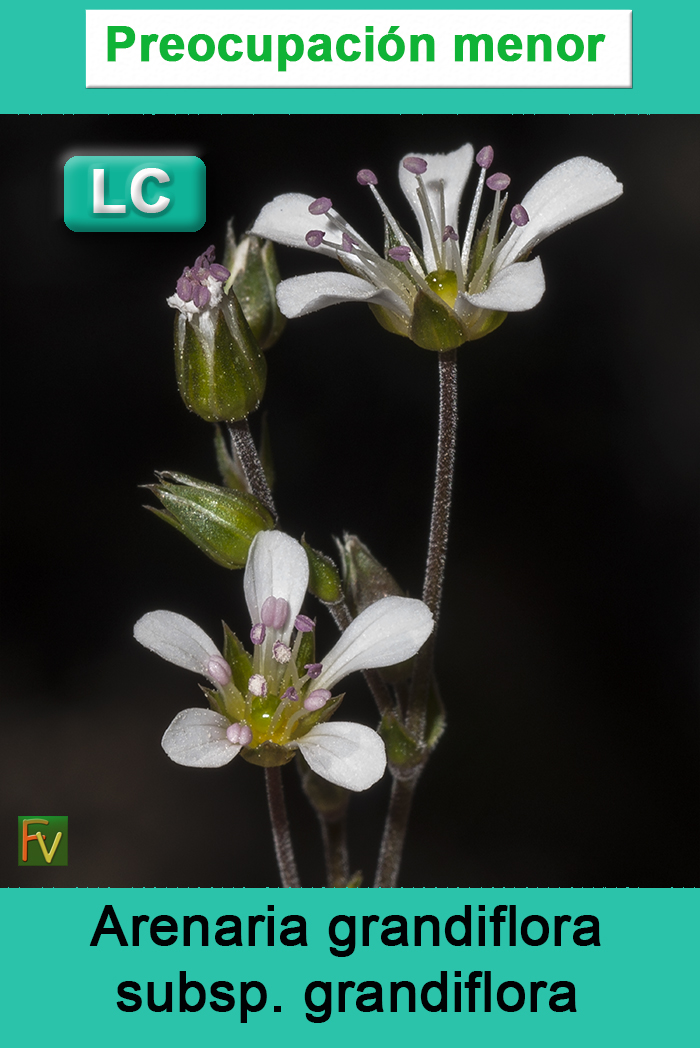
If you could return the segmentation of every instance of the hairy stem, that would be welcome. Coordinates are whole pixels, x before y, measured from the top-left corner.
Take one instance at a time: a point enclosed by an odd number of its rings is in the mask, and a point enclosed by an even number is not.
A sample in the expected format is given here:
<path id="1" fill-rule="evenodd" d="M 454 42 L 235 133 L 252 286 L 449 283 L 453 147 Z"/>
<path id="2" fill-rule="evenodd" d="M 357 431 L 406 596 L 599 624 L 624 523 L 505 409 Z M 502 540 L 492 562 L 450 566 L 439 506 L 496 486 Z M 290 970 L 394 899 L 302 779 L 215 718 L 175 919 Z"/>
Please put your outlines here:
<path id="1" fill-rule="evenodd" d="M 410 779 L 402 779 L 394 778 L 389 806 L 380 851 L 374 887 L 396 887 L 401 863 L 414 791 L 420 772 Z"/>
<path id="2" fill-rule="evenodd" d="M 340 817 L 331 818 L 319 813 L 327 877 L 327 887 L 345 887 L 350 877 L 349 857 L 347 842 L 347 822 L 346 815 L 344 811 Z"/>
<path id="3" fill-rule="evenodd" d="M 252 436 L 247 418 L 234 422 L 228 423 L 228 428 L 234 450 L 240 462 L 246 477 L 251 493 L 263 503 L 277 521 L 277 514 L 272 493 L 269 486 Z"/>
<path id="4" fill-rule="evenodd" d="M 295 888 L 300 887 L 299 877 L 295 860 L 286 808 L 280 767 L 269 767 L 265 769 L 268 805 L 273 835 L 275 850 L 282 886 Z"/>
<path id="5" fill-rule="evenodd" d="M 436 470 L 427 559 L 422 598 L 434 615 L 435 627 L 429 639 L 416 657 L 409 701 L 407 726 L 414 739 L 424 738 L 427 700 L 432 677 L 435 640 L 439 616 L 446 560 L 453 484 L 458 413 L 457 408 L 457 363 L 456 350 L 439 353 L 439 420 Z"/>

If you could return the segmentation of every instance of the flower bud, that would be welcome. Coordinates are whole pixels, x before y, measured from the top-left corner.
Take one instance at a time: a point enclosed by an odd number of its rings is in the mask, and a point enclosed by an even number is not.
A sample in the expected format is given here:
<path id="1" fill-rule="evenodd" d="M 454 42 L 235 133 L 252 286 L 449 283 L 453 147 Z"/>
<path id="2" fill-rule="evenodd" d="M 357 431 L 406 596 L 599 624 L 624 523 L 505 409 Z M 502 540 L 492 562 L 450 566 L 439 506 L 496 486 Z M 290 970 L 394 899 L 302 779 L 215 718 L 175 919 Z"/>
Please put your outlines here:
<path id="1" fill-rule="evenodd" d="M 233 290 L 242 308 L 247 321 L 261 348 L 265 350 L 271 347 L 282 334 L 286 321 L 277 304 L 276 289 L 280 279 L 273 243 L 253 235 L 245 236 L 237 245 L 230 221 L 227 229 L 225 263 L 231 274 L 226 288 Z"/>
<path id="2" fill-rule="evenodd" d="M 273 529 L 274 521 L 267 509 L 251 494 L 207 483 L 180 473 L 164 472 L 158 474 L 160 483 L 147 486 L 162 503 L 164 510 L 146 507 L 180 531 L 205 553 L 222 566 L 233 569 L 245 567 L 251 541 L 259 531 Z"/>
<path id="3" fill-rule="evenodd" d="M 197 259 L 193 267 L 186 267 L 178 281 L 176 293 L 168 299 L 168 304 L 178 310 L 175 326 L 175 352 L 177 381 L 182 398 L 189 409 L 208 421 L 239 421 L 256 409 L 264 392 L 266 376 L 266 362 L 235 295 L 224 291 L 224 283 L 230 276 L 228 269 L 213 262 L 215 252 L 212 247 Z"/>
<path id="4" fill-rule="evenodd" d="M 404 596 L 404 592 L 387 569 L 380 564 L 358 537 L 345 533 L 342 541 L 336 540 L 340 554 L 345 594 L 349 606 L 354 618 L 370 605 L 382 598 L 389 595 Z"/>
<path id="5" fill-rule="evenodd" d="M 331 558 L 315 550 L 307 544 L 303 536 L 300 542 L 306 552 L 309 564 L 309 579 L 308 588 L 311 593 L 326 604 L 335 604 L 343 599 L 343 589 L 337 569 Z"/>

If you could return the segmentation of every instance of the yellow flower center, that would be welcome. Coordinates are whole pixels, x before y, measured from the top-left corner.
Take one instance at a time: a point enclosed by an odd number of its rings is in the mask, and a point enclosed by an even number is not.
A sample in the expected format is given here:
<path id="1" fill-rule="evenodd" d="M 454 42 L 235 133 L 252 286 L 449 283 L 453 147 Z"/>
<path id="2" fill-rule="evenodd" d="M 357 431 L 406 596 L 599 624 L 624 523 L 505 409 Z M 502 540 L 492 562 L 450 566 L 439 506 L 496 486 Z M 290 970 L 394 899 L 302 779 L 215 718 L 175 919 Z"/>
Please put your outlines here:
<path id="1" fill-rule="evenodd" d="M 441 271 L 437 270 L 427 275 L 426 281 L 430 287 L 450 308 L 454 307 L 458 292 L 458 286 L 456 273 L 452 271 Z"/>

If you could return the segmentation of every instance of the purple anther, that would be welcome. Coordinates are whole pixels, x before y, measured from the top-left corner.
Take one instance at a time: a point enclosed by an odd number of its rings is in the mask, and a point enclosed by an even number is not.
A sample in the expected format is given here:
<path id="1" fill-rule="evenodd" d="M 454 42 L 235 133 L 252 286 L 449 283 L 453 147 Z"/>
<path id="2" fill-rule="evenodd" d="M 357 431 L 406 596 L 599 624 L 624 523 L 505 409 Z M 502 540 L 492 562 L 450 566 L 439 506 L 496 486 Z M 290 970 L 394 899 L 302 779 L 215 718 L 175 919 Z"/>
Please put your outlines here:
<path id="1" fill-rule="evenodd" d="M 324 707 L 331 698 L 331 692 L 325 689 L 318 689 L 311 692 L 304 701 L 303 705 L 306 710 L 310 712 L 316 711 Z"/>
<path id="2" fill-rule="evenodd" d="M 176 290 L 177 294 L 183 302 L 188 302 L 192 300 L 193 288 L 192 282 L 187 277 L 183 276 L 177 281 Z"/>
<path id="3" fill-rule="evenodd" d="M 351 253 L 354 249 L 354 245 L 353 238 L 347 233 L 343 231 L 342 238 L 342 250 L 347 253 Z"/>
<path id="4" fill-rule="evenodd" d="M 224 282 L 228 280 L 230 276 L 230 271 L 224 266 L 215 262 L 210 268 L 210 273 L 217 281 Z"/>
<path id="5" fill-rule="evenodd" d="M 264 625 L 275 630 L 281 630 L 285 625 L 289 612 L 289 605 L 285 598 L 281 597 L 277 598 L 270 596 L 264 602 L 261 609 L 261 619 Z"/>
<path id="6" fill-rule="evenodd" d="M 333 206 L 330 198 L 322 196 L 312 202 L 308 207 L 309 213 L 313 215 L 321 215 L 327 213 Z"/>
<path id="7" fill-rule="evenodd" d="M 296 690 L 292 685 L 282 694 L 281 699 L 283 701 L 298 701 L 299 696 Z"/>
<path id="8" fill-rule="evenodd" d="M 403 161 L 403 167 L 411 173 L 418 175 L 424 174 L 427 169 L 427 163 L 423 158 L 417 157 L 406 157 Z"/>
<path id="9" fill-rule="evenodd" d="M 226 734 L 228 741 L 234 745 L 246 746 L 252 741 L 253 734 L 249 726 L 243 723 L 237 722 L 230 725 L 227 729 Z"/>
<path id="10" fill-rule="evenodd" d="M 248 689 L 251 694 L 260 697 L 265 697 L 267 694 L 267 683 L 265 677 L 260 674 L 253 674 L 248 681 Z"/>
<path id="11" fill-rule="evenodd" d="M 411 254 L 411 248 L 405 245 L 401 245 L 389 249 L 388 253 L 389 257 L 397 261 L 406 262 L 409 258 Z"/>
<path id="12" fill-rule="evenodd" d="M 204 253 L 204 255 L 209 263 L 213 262 L 215 255 L 215 247 L 213 244 L 208 247 Z"/>
<path id="13" fill-rule="evenodd" d="M 194 285 L 192 292 L 192 299 L 195 306 L 199 309 L 205 308 L 209 303 L 211 296 L 209 288 L 201 285 Z"/>
<path id="14" fill-rule="evenodd" d="M 310 679 L 317 679 L 320 675 L 322 670 L 322 663 L 313 663 L 311 664 L 306 664 L 304 667 Z"/>
<path id="15" fill-rule="evenodd" d="M 265 638 L 266 630 L 265 626 L 262 622 L 253 625 L 250 632 L 250 639 L 253 645 L 258 645 L 262 644 Z"/>
<path id="16" fill-rule="evenodd" d="M 300 632 L 311 632 L 314 630 L 315 626 L 314 622 L 307 615 L 299 614 L 295 620 L 295 628 Z"/>
<path id="17" fill-rule="evenodd" d="M 361 185 L 377 185 L 378 181 L 377 177 L 371 169 L 361 169 L 357 174 L 357 182 Z"/>
<path id="18" fill-rule="evenodd" d="M 206 675 L 213 681 L 223 687 L 230 683 L 232 676 L 231 668 L 228 663 L 222 656 L 216 655 L 210 657 L 207 666 Z"/>
<path id="19" fill-rule="evenodd" d="M 516 226 L 521 227 L 527 225 L 529 221 L 529 216 L 525 208 L 520 204 L 516 204 L 512 209 L 510 214 L 511 220 Z"/>
<path id="20" fill-rule="evenodd" d="M 306 243 L 312 248 L 316 248 L 320 246 L 324 238 L 324 232 L 320 230 L 311 230 L 305 234 Z"/>
<path id="21" fill-rule="evenodd" d="M 497 172 L 492 175 L 486 180 L 486 184 L 489 189 L 496 191 L 502 191 L 508 188 L 512 179 L 506 174 L 501 172 Z"/>
<path id="22" fill-rule="evenodd" d="M 477 165 L 484 169 L 488 169 L 492 165 L 494 157 L 494 149 L 489 145 L 487 145 L 478 152 L 475 158 Z"/>
<path id="23" fill-rule="evenodd" d="M 442 238 L 442 242 L 445 243 L 447 240 L 458 241 L 458 235 L 453 226 L 449 225 L 445 227 Z"/>
<path id="24" fill-rule="evenodd" d="M 290 648 L 278 639 L 273 645 L 273 657 L 278 663 L 285 664 L 290 661 L 292 653 Z"/>

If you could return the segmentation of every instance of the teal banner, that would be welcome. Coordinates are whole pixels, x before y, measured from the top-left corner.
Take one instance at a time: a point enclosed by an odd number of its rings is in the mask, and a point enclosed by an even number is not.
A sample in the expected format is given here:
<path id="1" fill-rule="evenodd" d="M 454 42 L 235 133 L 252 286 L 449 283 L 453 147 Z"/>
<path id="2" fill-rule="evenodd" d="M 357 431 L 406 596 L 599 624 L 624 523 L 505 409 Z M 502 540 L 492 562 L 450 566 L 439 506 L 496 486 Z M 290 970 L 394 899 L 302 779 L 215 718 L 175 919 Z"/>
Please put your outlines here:
<path id="1" fill-rule="evenodd" d="M 85 1044 L 99 1031 L 99 1044 L 145 1046 L 160 1038 L 172 1046 L 253 1036 L 257 1043 L 356 1045 L 379 1046 L 394 1037 L 421 1044 L 430 1038 L 491 1046 L 549 1046 L 690 1044 L 695 1041 L 697 963 L 690 929 L 697 926 L 700 904 L 697 894 L 680 889 L 418 889 L 347 891 L 259 889 L 9 889 L 1 898 L 6 947 L 14 962 L 5 974 L 5 1028 L 13 1042 L 25 1039 L 29 1014 L 52 1015 L 51 1044 Z"/>

